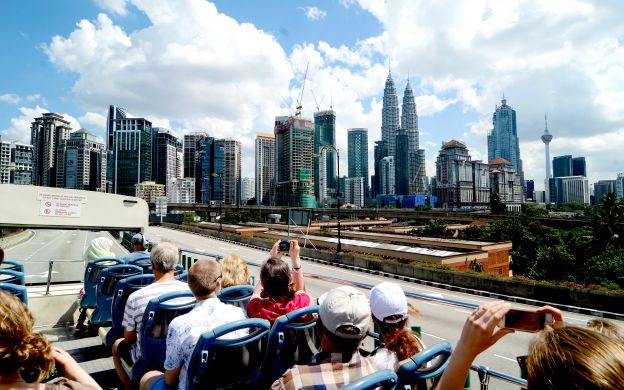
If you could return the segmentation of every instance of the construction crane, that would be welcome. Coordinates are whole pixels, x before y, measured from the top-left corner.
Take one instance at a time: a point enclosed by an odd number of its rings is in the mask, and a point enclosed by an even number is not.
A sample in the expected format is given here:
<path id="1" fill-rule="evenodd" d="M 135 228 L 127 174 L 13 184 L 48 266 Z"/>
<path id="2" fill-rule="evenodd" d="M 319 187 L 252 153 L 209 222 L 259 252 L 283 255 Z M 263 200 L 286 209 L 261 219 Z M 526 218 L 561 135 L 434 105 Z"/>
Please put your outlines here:
<path id="1" fill-rule="evenodd" d="M 320 110 L 320 108 L 314 93 L 312 89 L 310 89 L 311 92 L 314 100 L 317 111 L 318 113 Z"/>
<path id="2" fill-rule="evenodd" d="M 306 66 L 306 70 L 305 71 L 300 94 L 297 104 L 295 112 L 295 117 L 299 117 L 301 116 L 302 102 L 306 79 L 307 79 L 307 74 L 309 65 L 309 61 Z"/>

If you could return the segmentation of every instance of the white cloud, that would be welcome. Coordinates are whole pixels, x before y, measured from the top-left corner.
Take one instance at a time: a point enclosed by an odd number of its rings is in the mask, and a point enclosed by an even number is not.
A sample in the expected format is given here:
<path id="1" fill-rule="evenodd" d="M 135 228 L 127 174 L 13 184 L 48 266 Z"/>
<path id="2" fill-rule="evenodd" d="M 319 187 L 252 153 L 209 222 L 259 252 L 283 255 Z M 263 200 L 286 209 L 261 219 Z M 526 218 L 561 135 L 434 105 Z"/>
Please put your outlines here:
<path id="1" fill-rule="evenodd" d="M 41 99 L 41 96 L 38 94 L 31 94 L 33 95 L 28 95 L 26 98 L 27 101 L 33 102 Z"/>
<path id="2" fill-rule="evenodd" d="M 0 96 L 0 100 L 1 102 L 5 102 L 11 104 L 18 104 L 21 100 L 21 99 L 18 95 L 12 94 L 3 94 L 1 95 Z"/>
<path id="3" fill-rule="evenodd" d="M 91 132 L 95 134 L 105 135 L 106 125 L 106 117 L 103 113 L 92 112 L 90 111 L 79 117 L 80 122 Z"/>
<path id="4" fill-rule="evenodd" d="M 2 131 L 2 138 L 6 141 L 18 141 L 26 144 L 30 144 L 30 133 L 31 125 L 35 118 L 40 117 L 43 113 L 52 112 L 44 107 L 37 106 L 33 107 L 20 107 L 19 110 L 21 115 L 10 120 L 11 125 Z M 69 121 L 73 131 L 81 128 L 80 123 L 78 120 L 69 114 L 63 113 L 62 116 Z"/>
<path id="5" fill-rule="evenodd" d="M 119 15 L 124 16 L 127 14 L 127 10 L 126 6 L 127 0 L 95 0 L 96 4 L 103 9 Z"/>
<path id="6" fill-rule="evenodd" d="M 323 19 L 327 16 L 327 12 L 318 8 L 319 7 L 313 6 L 307 6 L 303 7 L 299 7 L 305 14 L 309 21 L 318 21 Z"/>

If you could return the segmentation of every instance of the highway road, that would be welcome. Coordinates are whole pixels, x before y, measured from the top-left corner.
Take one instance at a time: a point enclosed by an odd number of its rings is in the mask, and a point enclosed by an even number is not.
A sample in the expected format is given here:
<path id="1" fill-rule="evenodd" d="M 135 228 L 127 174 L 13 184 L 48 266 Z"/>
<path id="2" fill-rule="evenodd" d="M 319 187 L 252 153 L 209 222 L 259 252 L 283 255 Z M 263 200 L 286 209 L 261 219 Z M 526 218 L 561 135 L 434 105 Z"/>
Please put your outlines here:
<path id="1" fill-rule="evenodd" d="M 387 278 L 320 264 L 304 260 L 303 266 L 306 277 L 306 289 L 315 298 L 339 284 L 335 280 L 328 277 L 371 284 L 375 284 L 388 280 L 401 285 L 405 291 L 481 304 L 493 300 L 488 298 L 455 292 Z M 410 319 L 410 325 L 421 325 L 423 333 L 423 341 L 429 346 L 446 339 L 455 346 L 466 318 L 471 313 L 470 309 L 439 303 L 409 298 L 409 302 L 418 308 L 422 315 Z M 154 243 L 166 239 L 174 242 L 181 248 L 225 255 L 231 253 L 237 254 L 249 263 L 252 274 L 258 278 L 259 266 L 268 256 L 268 251 L 258 250 L 188 233 L 156 227 L 147 228 L 146 237 Z M 528 344 L 534 335 L 528 333 L 518 332 L 507 336 L 477 358 L 476 363 L 485 365 L 492 369 L 519 377 L 519 369 L 515 357 L 526 354 Z M 573 313 L 564 313 L 566 322 L 577 325 L 584 325 L 591 317 Z M 491 388 L 495 389 L 518 388 L 492 379 Z M 478 388 L 477 374 L 473 372 L 471 376 L 472 388 Z M 534 309 L 534 307 L 518 304 L 512 306 L 518 308 Z M 368 290 L 361 290 L 368 296 Z"/>
<path id="2" fill-rule="evenodd" d="M 33 236 L 24 242 L 6 250 L 6 258 L 22 262 L 25 267 L 25 273 L 26 283 L 45 283 L 47 280 L 50 260 L 54 261 L 52 272 L 52 282 L 59 282 L 78 281 L 82 280 L 84 273 L 84 264 L 83 255 L 91 240 L 97 237 L 107 237 L 113 239 L 108 232 L 100 232 L 77 230 L 32 230 Z M 114 243 L 112 249 L 116 256 L 122 256 L 128 252 L 114 239 Z"/>
<path id="3" fill-rule="evenodd" d="M 35 235 L 25 242 L 7 250 L 7 258 L 23 262 L 26 269 L 27 283 L 43 283 L 47 280 L 48 260 L 55 260 L 52 282 L 81 280 L 84 272 L 83 253 L 92 239 L 102 236 L 112 238 L 108 232 L 99 232 L 72 230 L 34 230 Z M 388 280 L 401 285 L 406 292 L 410 292 L 480 304 L 491 301 L 493 299 L 440 289 L 316 263 L 308 261 L 303 261 L 307 291 L 315 298 L 334 287 L 351 282 L 359 282 L 373 285 Z M 407 299 L 420 310 L 420 316 L 411 318 L 410 325 L 418 325 L 422 327 L 423 341 L 429 346 L 447 339 L 455 346 L 466 318 L 471 313 L 470 309 L 446 304 L 412 298 Z M 202 251 L 224 255 L 234 253 L 240 256 L 250 264 L 250 270 L 257 280 L 259 272 L 259 267 L 268 256 L 268 251 L 254 249 L 184 232 L 155 227 L 149 227 L 146 232 L 147 239 L 156 243 L 164 239 L 174 241 L 180 248 Z M 532 338 L 533 334 L 518 332 L 507 336 L 477 358 L 476 363 L 507 374 L 518 376 L 519 370 L 515 360 L 516 356 L 526 354 L 528 344 Z M 591 317 L 574 313 L 564 313 L 566 322 L 577 325 L 584 325 Z M 492 380 L 490 389 L 510 389 L 516 387 Z M 113 250 L 118 257 L 128 252 L 115 241 Z M 474 371 L 471 375 L 471 388 L 478 388 L 478 378 Z M 514 303 L 513 307 L 534 309 L 534 307 Z M 370 293 L 365 289 L 361 289 L 366 294 Z"/>

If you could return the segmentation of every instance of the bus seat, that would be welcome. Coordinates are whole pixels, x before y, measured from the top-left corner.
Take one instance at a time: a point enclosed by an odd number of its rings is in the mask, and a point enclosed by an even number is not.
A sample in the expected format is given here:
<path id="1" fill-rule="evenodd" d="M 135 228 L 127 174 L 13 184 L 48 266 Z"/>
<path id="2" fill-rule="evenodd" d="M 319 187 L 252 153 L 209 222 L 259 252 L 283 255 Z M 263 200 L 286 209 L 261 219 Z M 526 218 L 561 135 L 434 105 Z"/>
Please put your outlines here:
<path id="1" fill-rule="evenodd" d="M 112 321 L 112 302 L 118 281 L 124 279 L 130 276 L 138 275 L 143 273 L 142 268 L 134 265 L 124 264 L 120 264 L 103 269 L 100 273 L 97 285 L 97 295 L 96 299 L 97 305 L 90 319 L 90 323 L 97 326 L 108 323 Z"/>
<path id="2" fill-rule="evenodd" d="M 400 362 L 397 371 L 399 387 L 416 385 L 422 383 L 422 380 L 439 377 L 444 371 L 449 362 L 449 358 L 452 351 L 452 345 L 447 341 L 443 341 L 416 354 L 410 358 Z M 426 365 L 431 362 L 429 366 Z"/>
<path id="3" fill-rule="evenodd" d="M 231 286 L 226 288 L 221 291 L 218 297 L 224 303 L 240 307 L 247 314 L 247 306 L 253 294 L 254 287 L 250 285 L 237 285 L 235 286 Z"/>
<path id="4" fill-rule="evenodd" d="M 289 368 L 296 364 L 308 364 L 311 360 L 321 349 L 320 340 L 316 331 L 316 316 L 319 311 L 319 306 L 315 305 L 299 309 L 277 318 L 274 323 L 270 333 L 266 360 L 264 364 L 262 378 L 267 387 L 282 375 Z"/>
<path id="5" fill-rule="evenodd" d="M 188 282 L 188 272 L 185 271 L 175 276 L 175 279 L 180 281 L 187 282 Z"/>
<path id="6" fill-rule="evenodd" d="M 24 273 L 22 272 L 5 269 L 0 269 L 0 282 L 5 283 L 14 284 L 24 286 L 25 284 L 25 280 Z"/>
<path id="7" fill-rule="evenodd" d="M 22 285 L 18 285 L 9 283 L 4 283 L 0 282 L 0 290 L 3 290 L 13 294 L 14 295 L 21 299 L 24 304 L 28 304 L 28 300 L 26 287 Z"/>
<path id="8" fill-rule="evenodd" d="M 198 340 L 190 360 L 187 373 L 187 389 L 214 389 L 233 388 L 242 389 L 255 387 L 260 376 L 262 365 L 265 359 L 270 329 L 270 322 L 263 319 L 253 318 L 238 321 L 224 325 L 203 333 Z M 222 336 L 239 329 L 249 329 L 249 335 L 238 339 L 218 339 Z M 236 373 L 228 376 L 224 373 Z"/>
<path id="9" fill-rule="evenodd" d="M 10 270 L 24 273 L 24 266 L 23 264 L 16 261 L 10 260 L 4 260 L 0 266 L 0 269 L 3 269 Z"/>
<path id="10" fill-rule="evenodd" d="M 104 344 L 111 347 L 116 339 L 123 337 L 123 330 L 122 323 L 124 314 L 125 306 L 129 296 L 134 292 L 150 284 L 154 281 L 155 277 L 153 274 L 140 274 L 123 279 L 121 279 L 117 284 L 116 289 L 112 301 L 111 312 L 112 325 L 110 329 L 106 334 Z"/>
<path id="11" fill-rule="evenodd" d="M 182 265 L 181 264 L 177 264 L 175 267 L 174 271 L 174 275 L 177 276 L 185 272 L 185 271 Z M 148 274 L 152 274 L 153 272 L 151 264 L 151 262 L 148 267 L 145 269 L 144 273 Z"/>
<path id="12" fill-rule="evenodd" d="M 170 322 L 177 316 L 188 313 L 194 306 L 196 302 L 194 297 L 190 291 L 182 291 L 164 294 L 150 300 L 147 306 L 142 319 L 141 342 L 141 356 L 131 369 L 126 367 L 132 381 L 137 384 L 145 373 L 150 370 L 157 370 L 164 371 L 163 365 L 165 360 L 166 350 L 166 339 Z"/>
<path id="13" fill-rule="evenodd" d="M 128 264 L 129 264 L 141 267 L 143 269 L 143 273 L 148 273 L 147 271 L 151 266 L 151 261 L 149 256 L 144 256 L 146 257 L 142 257 L 134 259 L 128 262 Z"/>
<path id="14" fill-rule="evenodd" d="M 99 280 L 99 276 L 102 270 L 115 265 L 124 264 L 124 261 L 116 258 L 101 258 L 89 262 L 85 268 L 84 279 L 84 294 L 80 302 L 80 307 L 87 308 L 91 308 L 97 306 L 97 284 Z"/>
<path id="15" fill-rule="evenodd" d="M 371 390 L 380 388 L 381 389 L 394 389 L 397 383 L 397 374 L 390 370 L 386 369 L 374 373 L 360 378 L 350 383 L 343 387 L 343 390 Z"/>

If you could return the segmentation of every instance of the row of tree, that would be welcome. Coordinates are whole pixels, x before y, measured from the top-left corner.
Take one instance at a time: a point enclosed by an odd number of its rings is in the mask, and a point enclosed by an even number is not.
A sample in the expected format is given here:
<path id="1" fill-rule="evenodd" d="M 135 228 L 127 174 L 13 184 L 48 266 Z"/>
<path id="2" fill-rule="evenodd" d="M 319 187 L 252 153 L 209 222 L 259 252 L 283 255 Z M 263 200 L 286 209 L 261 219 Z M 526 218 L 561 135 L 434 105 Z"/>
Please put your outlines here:
<path id="1" fill-rule="evenodd" d="M 611 289 L 624 289 L 624 201 L 616 198 L 612 192 L 603 197 L 602 202 L 593 208 L 584 210 L 584 214 L 591 222 L 590 226 L 570 229 L 559 229 L 546 226 L 526 215 L 515 219 L 500 219 L 488 225 L 480 226 L 473 225 L 461 232 L 462 238 L 490 241 L 512 241 L 512 268 L 515 276 L 523 276 L 531 279 L 561 282 L 572 282 L 585 285 L 599 285 Z M 451 236 L 449 232 L 442 221 L 430 221 L 428 225 L 417 233 L 432 236 Z"/>

